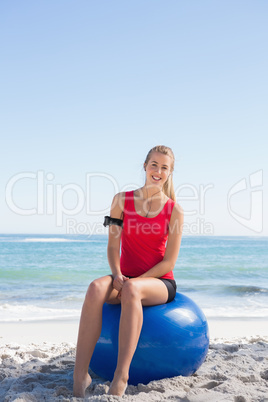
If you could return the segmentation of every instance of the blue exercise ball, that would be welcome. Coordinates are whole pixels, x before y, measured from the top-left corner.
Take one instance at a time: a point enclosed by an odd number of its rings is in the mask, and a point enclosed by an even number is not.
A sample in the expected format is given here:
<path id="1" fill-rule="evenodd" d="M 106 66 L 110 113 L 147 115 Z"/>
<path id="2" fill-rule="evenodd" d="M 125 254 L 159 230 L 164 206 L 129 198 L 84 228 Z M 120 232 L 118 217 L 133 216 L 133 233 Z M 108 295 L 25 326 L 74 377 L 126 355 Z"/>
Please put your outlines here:
<path id="1" fill-rule="evenodd" d="M 209 332 L 206 318 L 200 308 L 187 296 L 177 292 L 174 300 L 167 304 L 142 308 L 144 316 L 142 329 L 139 341 L 131 363 L 128 383 L 134 385 L 141 383 L 146 384 L 151 381 L 174 376 L 188 376 L 193 374 L 205 360 L 209 345 Z M 103 308 L 103 320 L 102 331 L 91 360 L 90 367 L 93 372 L 104 379 L 111 381 L 117 364 L 119 323 L 121 310 L 121 305 L 113 305 L 105 304 Z"/>

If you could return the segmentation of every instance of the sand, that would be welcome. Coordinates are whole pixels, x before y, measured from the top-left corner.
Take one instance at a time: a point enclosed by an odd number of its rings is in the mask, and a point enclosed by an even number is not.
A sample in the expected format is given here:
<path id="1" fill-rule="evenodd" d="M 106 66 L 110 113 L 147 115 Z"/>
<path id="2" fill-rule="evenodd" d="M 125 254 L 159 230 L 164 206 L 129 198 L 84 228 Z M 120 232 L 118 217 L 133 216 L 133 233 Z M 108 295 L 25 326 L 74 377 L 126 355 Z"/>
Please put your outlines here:
<path id="1" fill-rule="evenodd" d="M 175 377 L 152 382 L 146 385 L 142 384 L 128 387 L 125 395 L 121 398 L 108 396 L 109 382 L 94 376 L 92 384 L 87 391 L 85 400 L 90 401 L 163 401 L 202 402 L 233 401 L 238 402 L 251 401 L 268 402 L 268 337 L 265 332 L 267 323 L 263 321 L 256 321 L 214 320 L 209 323 L 211 335 L 210 347 L 206 360 L 196 373 L 189 377 Z M 72 398 L 72 376 L 74 364 L 76 340 L 78 321 L 70 322 L 57 322 L 0 324 L 0 402 L 56 401 L 77 401 L 82 399 Z"/>

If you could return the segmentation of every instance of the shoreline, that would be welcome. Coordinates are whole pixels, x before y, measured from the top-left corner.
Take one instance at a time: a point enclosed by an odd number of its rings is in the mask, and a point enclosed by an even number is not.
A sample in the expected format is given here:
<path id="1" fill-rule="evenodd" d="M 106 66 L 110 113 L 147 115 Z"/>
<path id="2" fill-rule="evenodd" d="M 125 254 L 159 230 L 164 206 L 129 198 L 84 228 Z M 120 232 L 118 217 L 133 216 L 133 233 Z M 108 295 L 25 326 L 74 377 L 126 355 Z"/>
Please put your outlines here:
<path id="1" fill-rule="evenodd" d="M 43 342 L 58 343 L 67 342 L 75 344 L 77 339 L 79 324 L 79 318 L 75 319 L 71 319 L 36 321 L 4 322 L 0 323 L 0 344 L 16 343 L 20 344 L 39 343 Z M 210 340 L 212 341 L 223 338 L 226 339 L 237 338 L 254 337 L 258 336 L 263 337 L 268 336 L 267 323 L 267 319 L 253 318 L 254 319 L 240 318 L 209 318 L 208 321 Z"/>

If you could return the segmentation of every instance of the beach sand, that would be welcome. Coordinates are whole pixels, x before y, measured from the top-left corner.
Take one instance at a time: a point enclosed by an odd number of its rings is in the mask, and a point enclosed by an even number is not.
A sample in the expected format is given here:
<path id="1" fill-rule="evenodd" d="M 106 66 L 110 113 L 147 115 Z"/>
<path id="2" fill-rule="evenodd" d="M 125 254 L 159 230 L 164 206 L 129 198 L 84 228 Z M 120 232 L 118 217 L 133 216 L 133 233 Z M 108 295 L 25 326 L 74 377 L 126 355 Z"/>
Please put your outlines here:
<path id="1" fill-rule="evenodd" d="M 227 320 L 208 320 L 210 331 L 210 347 L 206 360 L 196 373 L 189 377 L 175 377 L 152 382 L 146 385 L 142 384 L 128 387 L 125 395 L 121 398 L 108 396 L 109 382 L 94 376 L 92 385 L 87 391 L 85 400 L 92 401 L 165 401 L 202 402 L 233 401 L 238 402 L 253 401 L 268 401 L 268 339 L 267 322 L 260 320 Z M 0 325 L 0 402 L 56 401 L 77 401 L 80 399 L 72 397 L 72 377 L 75 354 L 75 345 L 78 328 L 78 320 L 73 321 L 55 321 L 23 323 L 6 323 Z"/>

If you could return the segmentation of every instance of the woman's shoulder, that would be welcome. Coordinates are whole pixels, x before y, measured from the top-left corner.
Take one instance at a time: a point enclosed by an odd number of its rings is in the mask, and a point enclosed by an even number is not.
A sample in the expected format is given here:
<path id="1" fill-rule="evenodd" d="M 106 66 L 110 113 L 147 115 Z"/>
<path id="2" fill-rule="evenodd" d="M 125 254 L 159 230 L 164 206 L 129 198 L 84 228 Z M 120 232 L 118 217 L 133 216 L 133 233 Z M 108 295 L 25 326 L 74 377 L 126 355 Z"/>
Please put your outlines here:
<path id="1" fill-rule="evenodd" d="M 122 219 L 122 214 L 124 210 L 125 194 L 125 192 L 118 192 L 120 193 L 115 194 L 112 201 L 110 213 L 111 217 L 115 218 Z"/>
<path id="2" fill-rule="evenodd" d="M 119 192 L 115 194 L 113 198 L 113 202 L 111 203 L 116 204 L 120 204 L 123 200 L 124 202 L 125 197 L 125 193 L 127 192 Z"/>
<path id="3" fill-rule="evenodd" d="M 116 203 L 117 202 L 125 201 L 125 198 L 133 192 L 131 191 L 124 191 L 116 193 L 113 199 Z"/>
<path id="4" fill-rule="evenodd" d="M 125 200 L 131 195 L 132 191 L 124 191 L 116 193 L 114 197 L 113 196 L 112 206 L 118 208 L 123 212 L 124 210 Z"/>
<path id="5" fill-rule="evenodd" d="M 183 230 L 184 218 L 184 213 L 182 207 L 176 202 L 174 202 L 174 204 L 171 215 L 170 220 L 169 226 L 170 230 L 170 234 L 178 235 L 182 235 Z"/>
<path id="6" fill-rule="evenodd" d="M 175 201 L 171 200 L 174 206 L 173 207 L 172 212 L 172 216 L 176 218 L 182 218 L 184 216 L 184 212 L 182 207 Z"/>

